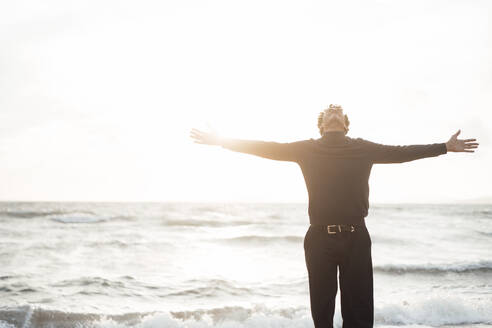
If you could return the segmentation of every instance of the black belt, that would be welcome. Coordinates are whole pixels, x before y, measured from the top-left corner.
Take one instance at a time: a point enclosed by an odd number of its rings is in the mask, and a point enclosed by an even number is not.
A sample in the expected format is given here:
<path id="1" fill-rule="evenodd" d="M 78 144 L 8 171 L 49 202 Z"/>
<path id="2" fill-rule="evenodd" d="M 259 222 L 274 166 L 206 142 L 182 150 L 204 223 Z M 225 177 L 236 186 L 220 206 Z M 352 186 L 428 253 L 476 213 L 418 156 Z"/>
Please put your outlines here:
<path id="1" fill-rule="evenodd" d="M 341 224 L 334 224 L 332 225 L 310 225 L 313 227 L 326 230 L 328 234 L 335 234 L 341 232 L 353 232 L 363 227 L 359 225 Z"/>

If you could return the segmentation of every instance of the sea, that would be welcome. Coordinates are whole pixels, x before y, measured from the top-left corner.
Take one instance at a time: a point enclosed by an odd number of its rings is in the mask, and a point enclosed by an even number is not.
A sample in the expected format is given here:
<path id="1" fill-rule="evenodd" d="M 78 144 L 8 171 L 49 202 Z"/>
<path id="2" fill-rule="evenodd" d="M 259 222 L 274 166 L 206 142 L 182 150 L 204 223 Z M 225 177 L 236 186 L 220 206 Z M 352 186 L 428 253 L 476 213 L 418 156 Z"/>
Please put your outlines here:
<path id="1" fill-rule="evenodd" d="M 310 312 L 308 281 L 303 245 L 304 236 L 309 226 L 307 203 L 97 203 L 67 202 L 1 202 L 0 207 L 0 327 L 149 327 L 200 327 L 259 327 L 314 327 Z M 365 222 L 371 236 L 374 275 L 375 327 L 492 327 L 492 204 L 372 204 Z M 339 290 L 337 295 L 334 327 L 342 327 Z"/>

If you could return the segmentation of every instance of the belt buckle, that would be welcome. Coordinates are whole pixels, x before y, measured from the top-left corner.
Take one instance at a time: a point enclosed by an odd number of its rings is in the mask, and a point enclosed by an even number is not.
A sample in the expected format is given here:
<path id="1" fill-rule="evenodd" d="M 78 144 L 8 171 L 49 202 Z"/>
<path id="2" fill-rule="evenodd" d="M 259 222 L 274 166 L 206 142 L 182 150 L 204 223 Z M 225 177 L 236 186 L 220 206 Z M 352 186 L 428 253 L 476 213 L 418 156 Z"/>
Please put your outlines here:
<path id="1" fill-rule="evenodd" d="M 328 234 L 336 234 L 336 231 L 333 231 L 333 233 L 330 229 L 330 227 L 335 227 L 338 225 L 327 225 L 327 230 Z M 340 226 L 339 229 L 340 231 Z"/>

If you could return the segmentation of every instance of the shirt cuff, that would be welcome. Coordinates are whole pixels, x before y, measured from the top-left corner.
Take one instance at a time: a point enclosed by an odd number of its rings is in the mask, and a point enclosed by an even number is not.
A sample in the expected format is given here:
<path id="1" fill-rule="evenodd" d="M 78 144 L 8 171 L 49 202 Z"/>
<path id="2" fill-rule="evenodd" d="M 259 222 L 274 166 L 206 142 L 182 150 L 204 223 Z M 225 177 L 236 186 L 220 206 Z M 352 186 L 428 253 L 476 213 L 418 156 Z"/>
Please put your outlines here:
<path id="1" fill-rule="evenodd" d="M 442 147 L 442 154 L 446 154 L 447 152 L 447 148 L 446 143 L 441 143 Z"/>

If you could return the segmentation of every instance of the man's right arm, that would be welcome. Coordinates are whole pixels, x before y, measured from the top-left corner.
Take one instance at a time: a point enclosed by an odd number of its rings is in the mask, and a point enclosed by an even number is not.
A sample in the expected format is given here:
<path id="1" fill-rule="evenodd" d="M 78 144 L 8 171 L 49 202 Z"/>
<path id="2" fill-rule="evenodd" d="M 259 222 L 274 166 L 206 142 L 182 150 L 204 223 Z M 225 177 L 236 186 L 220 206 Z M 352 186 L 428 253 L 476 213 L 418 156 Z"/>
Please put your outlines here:
<path id="1" fill-rule="evenodd" d="M 255 155 L 264 158 L 282 161 L 289 161 L 298 162 L 304 152 L 305 154 L 305 145 L 308 140 L 303 140 L 292 142 L 282 143 L 270 141 L 251 140 L 237 139 L 222 137 L 214 133 L 203 132 L 197 129 L 192 129 L 190 136 L 195 139 L 194 143 L 223 146 L 223 148 L 238 152 Z"/>
<path id="2" fill-rule="evenodd" d="M 303 148 L 304 141 L 299 141 L 283 143 L 270 141 L 250 140 L 226 138 L 221 138 L 220 145 L 224 148 L 234 151 L 243 153 L 250 154 L 269 159 L 283 161 L 290 161 L 297 162 L 305 148 Z"/>

